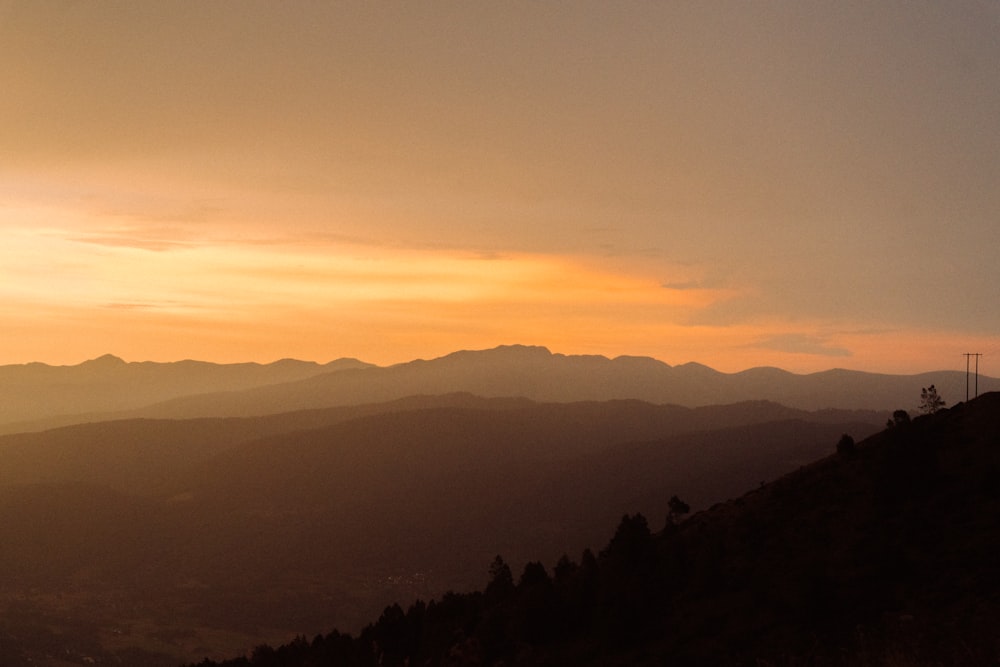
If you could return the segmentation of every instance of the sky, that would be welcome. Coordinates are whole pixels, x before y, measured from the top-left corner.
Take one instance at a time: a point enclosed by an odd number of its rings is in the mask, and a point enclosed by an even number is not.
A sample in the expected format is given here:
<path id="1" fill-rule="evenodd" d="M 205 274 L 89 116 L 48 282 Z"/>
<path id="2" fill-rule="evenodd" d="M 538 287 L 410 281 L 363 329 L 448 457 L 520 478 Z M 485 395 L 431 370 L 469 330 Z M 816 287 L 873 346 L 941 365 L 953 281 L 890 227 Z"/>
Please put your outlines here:
<path id="1" fill-rule="evenodd" d="M 672 365 L 694 361 L 728 372 L 769 365 L 804 373 L 838 367 L 896 373 L 965 368 L 965 352 L 981 352 L 981 371 L 1000 376 L 1000 4 L 994 1 L 540 2 L 101 2 L 0 0 L 0 363 L 73 364 L 111 352 L 128 360 L 270 361 L 287 357 L 325 361 L 347 356 L 384 365 L 511 343 L 542 345 L 565 354 L 649 355 Z"/>

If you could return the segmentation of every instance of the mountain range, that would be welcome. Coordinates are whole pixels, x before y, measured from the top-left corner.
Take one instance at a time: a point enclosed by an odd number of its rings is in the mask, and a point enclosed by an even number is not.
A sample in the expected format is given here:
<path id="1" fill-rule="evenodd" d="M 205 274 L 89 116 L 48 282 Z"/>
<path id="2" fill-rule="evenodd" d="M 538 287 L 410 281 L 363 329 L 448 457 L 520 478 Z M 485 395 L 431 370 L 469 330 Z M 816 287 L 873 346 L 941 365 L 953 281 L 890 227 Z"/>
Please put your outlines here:
<path id="1" fill-rule="evenodd" d="M 98 663 L 158 667 L 237 654 L 260 642 L 279 643 L 299 633 L 357 630 L 391 602 L 431 598 L 480 586 L 485 565 L 501 552 L 514 569 L 598 546 L 620 516 L 642 512 L 654 530 L 672 525 L 671 504 L 677 496 L 696 512 L 705 511 L 830 456 L 839 442 L 872 435 L 900 421 L 893 409 L 915 410 L 922 386 L 935 385 L 947 401 L 955 402 L 965 374 L 944 372 L 900 377 L 839 370 L 802 376 L 767 368 L 726 375 L 693 363 L 673 367 L 650 358 L 560 355 L 538 347 L 509 346 L 381 367 L 346 358 L 323 365 L 287 359 L 273 364 L 129 363 L 110 355 L 75 366 L 21 365 L 0 368 L 0 664 L 46 666 Z M 979 377 L 981 392 L 997 385 L 995 379 Z"/>
<path id="2" fill-rule="evenodd" d="M 806 410 L 831 408 L 916 411 L 921 388 L 934 384 L 949 405 L 965 398 L 967 375 L 959 371 L 941 371 L 911 375 L 885 375 L 838 369 L 802 375 L 773 368 L 756 368 L 737 373 L 722 373 L 695 363 L 672 366 L 649 357 L 607 357 L 554 354 L 545 348 L 516 345 L 478 351 L 461 351 L 443 357 L 381 367 L 346 358 L 323 365 L 286 359 L 269 365 L 245 364 L 216 365 L 204 362 L 128 363 L 110 355 L 75 366 L 57 367 L 35 364 L 0 367 L 0 432 L 37 431 L 68 424 L 134 417 L 160 418 L 245 417 L 335 406 L 383 402 L 420 394 L 431 395 L 464 392 L 486 397 L 522 397 L 545 402 L 568 402 L 631 399 L 693 407 L 763 399 Z M 980 375 L 977 386 L 980 392 L 1000 390 L 1000 380 Z"/>
<path id="3" fill-rule="evenodd" d="M 73 366 L 53 366 L 41 363 L 0 366 L 0 423 L 6 432 L 38 430 L 63 423 L 99 420 L 92 413 L 122 412 L 179 397 L 214 392 L 239 391 L 261 386 L 298 381 L 318 374 L 350 368 L 365 368 L 371 365 L 350 359 L 341 359 L 324 365 L 288 359 L 264 365 L 255 363 L 219 364 L 189 360 L 169 363 L 145 362 L 127 362 L 110 354 Z"/>

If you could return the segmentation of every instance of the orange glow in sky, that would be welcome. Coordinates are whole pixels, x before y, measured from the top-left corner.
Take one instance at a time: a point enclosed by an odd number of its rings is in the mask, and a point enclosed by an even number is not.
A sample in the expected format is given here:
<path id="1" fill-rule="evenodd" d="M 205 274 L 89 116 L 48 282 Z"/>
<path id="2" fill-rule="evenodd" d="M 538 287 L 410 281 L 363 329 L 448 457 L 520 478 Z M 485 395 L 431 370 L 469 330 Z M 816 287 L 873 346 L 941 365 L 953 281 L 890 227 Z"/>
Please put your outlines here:
<path id="1" fill-rule="evenodd" d="M 270 361 L 284 356 L 323 361 L 345 356 L 386 364 L 511 343 L 542 345 L 566 354 L 649 355 L 672 364 L 696 361 L 727 372 L 768 364 L 804 373 L 838 367 L 901 373 L 964 368 L 964 352 L 1000 355 L 1000 278 L 997 267 L 1000 155 L 1000 11 L 973 0 L 920 9 L 850 1 L 827 6 L 797 3 L 520 4 L 446 3 L 402 5 L 273 3 L 251 0 L 239 6 L 191 3 L 73 4 L 43 1 L 0 7 L 0 281 L 0 364 L 36 361 L 69 365 L 110 352 L 130 360 Z"/>

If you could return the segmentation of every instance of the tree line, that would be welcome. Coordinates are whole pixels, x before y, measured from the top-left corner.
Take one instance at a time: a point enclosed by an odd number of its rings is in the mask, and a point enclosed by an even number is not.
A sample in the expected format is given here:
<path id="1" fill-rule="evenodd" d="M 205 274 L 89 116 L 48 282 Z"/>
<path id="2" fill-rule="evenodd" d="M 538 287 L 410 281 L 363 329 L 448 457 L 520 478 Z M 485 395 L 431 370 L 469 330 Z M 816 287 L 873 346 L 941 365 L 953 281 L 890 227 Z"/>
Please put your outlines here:
<path id="1" fill-rule="evenodd" d="M 387 606 L 379 618 L 355 636 L 337 631 L 309 639 L 302 636 L 280 647 L 258 646 L 247 656 L 221 662 L 204 660 L 199 667 L 308 667 L 321 665 L 335 667 L 389 667 L 422 664 L 489 664 L 513 659 L 517 653 L 584 637 L 609 650 L 635 640 L 654 628 L 661 602 L 685 568 L 680 550 L 671 553 L 650 529 L 645 516 L 624 514 L 611 541 L 597 554 L 587 548 L 578 561 L 564 555 L 550 571 L 540 562 L 528 562 L 517 578 L 500 554 L 489 564 L 487 584 L 482 591 L 461 594 L 450 592 L 428 603 L 418 600 L 405 609 L 398 604 Z M 690 508 L 675 495 L 671 500 L 663 533 L 671 533 Z"/>

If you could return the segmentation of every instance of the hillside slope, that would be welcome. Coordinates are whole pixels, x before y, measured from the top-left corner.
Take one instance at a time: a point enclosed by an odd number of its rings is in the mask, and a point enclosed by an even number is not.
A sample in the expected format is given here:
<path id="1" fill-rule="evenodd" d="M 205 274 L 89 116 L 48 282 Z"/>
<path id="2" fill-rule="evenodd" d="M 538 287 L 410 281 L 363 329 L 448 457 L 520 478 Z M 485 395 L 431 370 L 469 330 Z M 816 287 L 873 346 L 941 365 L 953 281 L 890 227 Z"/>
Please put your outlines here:
<path id="1" fill-rule="evenodd" d="M 993 394 L 876 434 L 856 447 L 802 468 L 733 501 L 723 503 L 654 535 L 642 515 L 625 515 L 611 541 L 598 555 L 586 550 L 578 563 L 564 557 L 549 571 L 540 563 L 528 563 L 518 578 L 499 557 L 493 562 L 484 591 L 388 609 L 356 638 L 335 631 L 276 648 L 260 646 L 249 657 L 205 665 L 447 665 L 832 665 L 994 666 L 1000 658 L 1000 572 L 996 555 L 1000 546 L 1000 394 Z"/>
<path id="2" fill-rule="evenodd" d="M 455 395 L 248 419 L 133 420 L 86 425 L 0 438 L 0 643 L 21 647 L 21 662 L 9 658 L 4 665 L 43 664 L 42 657 L 62 652 L 129 665 L 175 664 L 198 655 L 227 655 L 241 647 L 334 626 L 356 630 L 389 601 L 441 595 L 447 589 L 467 590 L 480 584 L 482 563 L 502 551 L 517 567 L 529 558 L 552 558 L 597 542 L 622 512 L 647 511 L 662 525 L 664 504 L 674 492 L 683 494 L 697 507 L 724 500 L 829 452 L 844 430 L 861 436 L 879 429 L 886 416 L 869 413 L 805 412 L 763 402 L 693 409 L 629 401 L 539 405 L 520 399 L 489 399 Z"/>

